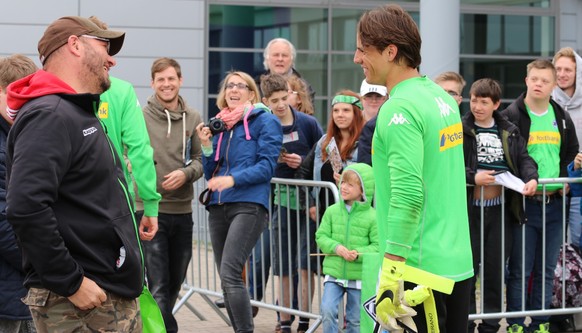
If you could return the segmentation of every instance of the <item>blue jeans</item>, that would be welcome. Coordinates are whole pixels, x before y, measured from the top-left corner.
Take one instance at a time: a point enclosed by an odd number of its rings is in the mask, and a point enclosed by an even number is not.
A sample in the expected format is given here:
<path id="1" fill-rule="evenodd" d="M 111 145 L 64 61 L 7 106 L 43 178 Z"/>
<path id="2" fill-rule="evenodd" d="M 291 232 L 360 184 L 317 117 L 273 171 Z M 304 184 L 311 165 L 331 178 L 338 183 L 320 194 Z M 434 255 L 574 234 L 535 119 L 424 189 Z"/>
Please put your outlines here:
<path id="1" fill-rule="evenodd" d="M 226 204 L 209 206 L 209 229 L 215 260 L 221 280 L 221 286 L 223 291 L 226 309 L 235 332 L 239 333 L 246 332 L 253 332 L 254 328 L 249 294 L 242 279 L 243 268 L 252 250 L 268 222 L 268 212 L 263 206 L 252 203 L 228 203 Z"/>
<path id="2" fill-rule="evenodd" d="M 550 308 L 552 298 L 554 271 L 557 263 L 563 236 L 562 212 L 563 198 L 558 195 L 554 195 L 550 202 L 546 204 L 546 218 L 545 267 L 542 266 L 543 216 L 542 211 L 543 203 L 532 199 L 526 198 L 525 212 L 528 220 L 523 226 L 513 225 L 513 246 L 509 260 L 509 269 L 507 285 L 507 311 L 521 311 L 524 303 L 526 309 L 537 310 L 542 308 L 542 304 L 546 309 Z M 533 288 L 528 302 L 522 298 L 522 292 L 527 289 L 530 275 L 533 275 Z M 548 322 L 549 316 L 532 317 L 531 327 L 537 327 L 541 323 Z M 516 324 L 523 325 L 525 318 L 506 318 L 509 325 Z M 524 266 L 522 266 L 522 244 L 525 244 L 525 251 Z M 545 293 L 542 295 L 542 279 L 545 275 Z M 521 234 L 525 228 L 524 235 Z M 527 299 L 527 291 L 525 295 Z"/>
<path id="3" fill-rule="evenodd" d="M 361 290 L 351 288 L 347 288 L 335 282 L 325 282 L 321 306 L 322 324 L 324 333 L 335 333 L 339 332 L 338 325 L 338 316 L 340 300 L 343 298 L 344 293 L 347 294 L 346 310 L 345 317 L 347 323 L 347 327 L 345 333 L 360 333 L 360 308 Z"/>
<path id="4" fill-rule="evenodd" d="M 146 267 L 148 286 L 162 313 L 167 332 L 178 332 L 178 325 L 172 311 L 185 278 L 192 255 L 192 243 L 193 225 L 192 214 L 172 214 L 158 213 L 158 231 L 152 240 L 142 242 L 143 246 Z M 137 222 L 143 217 L 143 212 L 136 212 Z"/>

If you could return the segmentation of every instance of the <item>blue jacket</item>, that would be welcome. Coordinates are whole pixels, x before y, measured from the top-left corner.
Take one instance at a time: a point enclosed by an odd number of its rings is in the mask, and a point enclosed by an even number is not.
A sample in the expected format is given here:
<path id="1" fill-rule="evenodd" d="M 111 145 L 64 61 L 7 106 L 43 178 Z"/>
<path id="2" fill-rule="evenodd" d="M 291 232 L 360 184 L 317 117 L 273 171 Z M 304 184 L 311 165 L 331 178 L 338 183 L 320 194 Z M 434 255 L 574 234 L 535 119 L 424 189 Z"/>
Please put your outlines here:
<path id="1" fill-rule="evenodd" d="M 5 212 L 6 202 L 6 188 L 5 184 L 6 170 L 5 158 L 6 142 L 9 129 L 8 123 L 0 116 L 0 319 L 15 320 L 31 320 L 31 315 L 29 309 L 20 299 L 26 295 L 27 291 L 23 286 L 24 276 L 22 270 L 22 257 L 16 241 L 15 235 L 11 227 L 7 221 Z"/>
<path id="2" fill-rule="evenodd" d="M 235 183 L 233 187 L 220 192 L 213 192 L 208 206 L 225 203 L 244 202 L 257 203 L 269 210 L 270 181 L 274 174 L 277 161 L 282 144 L 282 127 L 277 117 L 273 115 L 265 108 L 255 107 L 248 116 L 248 134 L 242 120 L 229 130 L 213 137 L 213 153 L 209 156 L 203 155 L 204 176 L 208 180 L 215 176 L 232 176 Z M 222 140 L 217 161 L 216 162 L 217 146 L 220 136 L 222 136 Z"/>

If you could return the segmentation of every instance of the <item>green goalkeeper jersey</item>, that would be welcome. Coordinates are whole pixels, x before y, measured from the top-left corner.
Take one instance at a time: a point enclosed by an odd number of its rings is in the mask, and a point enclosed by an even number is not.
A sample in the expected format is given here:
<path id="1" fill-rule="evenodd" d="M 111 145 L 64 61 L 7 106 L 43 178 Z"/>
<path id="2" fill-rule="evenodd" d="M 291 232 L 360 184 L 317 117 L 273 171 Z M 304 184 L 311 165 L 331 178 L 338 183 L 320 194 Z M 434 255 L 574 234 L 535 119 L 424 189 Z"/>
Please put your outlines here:
<path id="1" fill-rule="evenodd" d="M 380 109 L 372 146 L 372 155 L 377 197 L 376 202 L 380 250 L 406 258 L 407 264 L 460 282 L 473 276 L 472 259 L 467 208 L 465 170 L 463 154 L 463 130 L 458 107 L 455 101 L 439 86 L 425 76 L 404 80 L 391 89 L 389 99 Z"/>

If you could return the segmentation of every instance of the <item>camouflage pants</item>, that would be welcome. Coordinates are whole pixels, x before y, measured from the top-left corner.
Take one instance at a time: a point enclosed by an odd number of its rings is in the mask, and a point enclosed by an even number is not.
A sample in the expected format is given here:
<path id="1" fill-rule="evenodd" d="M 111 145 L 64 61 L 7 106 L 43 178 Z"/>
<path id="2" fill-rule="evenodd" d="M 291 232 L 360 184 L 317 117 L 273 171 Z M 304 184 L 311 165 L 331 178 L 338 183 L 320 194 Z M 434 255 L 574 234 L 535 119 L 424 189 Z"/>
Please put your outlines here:
<path id="1" fill-rule="evenodd" d="M 117 296 L 105 291 L 107 299 L 101 306 L 90 310 L 81 310 L 77 308 L 65 297 L 56 294 L 46 289 L 30 288 L 28 294 L 23 300 L 29 307 L 38 333 L 45 333 L 100 332 L 115 332 L 122 333 L 143 332 L 138 299 L 128 299 Z"/>

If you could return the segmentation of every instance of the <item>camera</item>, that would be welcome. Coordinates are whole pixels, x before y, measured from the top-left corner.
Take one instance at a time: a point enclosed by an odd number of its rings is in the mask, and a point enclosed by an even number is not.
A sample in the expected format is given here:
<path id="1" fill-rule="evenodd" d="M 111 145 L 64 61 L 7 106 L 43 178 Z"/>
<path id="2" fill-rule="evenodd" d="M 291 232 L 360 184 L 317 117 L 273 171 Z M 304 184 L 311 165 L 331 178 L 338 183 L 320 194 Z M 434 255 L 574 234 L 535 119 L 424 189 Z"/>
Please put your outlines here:
<path id="1" fill-rule="evenodd" d="M 209 127 L 210 131 L 213 135 L 226 131 L 226 126 L 223 120 L 219 118 L 213 117 L 214 118 L 210 118 L 208 124 L 204 126 Z"/>

